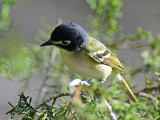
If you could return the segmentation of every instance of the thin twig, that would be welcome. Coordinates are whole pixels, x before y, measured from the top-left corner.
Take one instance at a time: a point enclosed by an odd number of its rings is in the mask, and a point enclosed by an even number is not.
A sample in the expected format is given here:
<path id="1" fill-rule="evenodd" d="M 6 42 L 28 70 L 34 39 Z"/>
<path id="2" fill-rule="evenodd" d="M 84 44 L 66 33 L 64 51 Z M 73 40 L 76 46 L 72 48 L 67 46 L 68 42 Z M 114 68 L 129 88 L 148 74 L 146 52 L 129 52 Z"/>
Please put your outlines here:
<path id="1" fill-rule="evenodd" d="M 155 99 L 152 95 L 142 92 L 141 92 L 137 95 L 144 97 L 149 98 L 147 99 L 155 100 Z"/>
<path id="2" fill-rule="evenodd" d="M 50 73 L 52 66 L 53 63 L 55 59 L 56 55 L 56 47 L 54 46 L 52 50 L 51 56 L 49 62 L 48 60 L 48 65 L 46 67 L 46 73 L 43 81 L 38 92 L 37 99 L 36 98 L 36 103 L 37 105 L 41 94 L 41 90 L 44 88 L 45 84 L 48 79 L 49 77 L 50 79 Z M 62 23 L 63 22 L 62 19 L 58 19 L 57 24 L 58 25 Z"/>
<path id="3" fill-rule="evenodd" d="M 144 47 L 149 46 L 149 42 L 147 41 L 143 41 L 145 40 L 141 41 L 143 40 L 139 41 L 134 41 L 128 42 L 130 41 L 127 42 L 123 42 L 125 43 L 121 42 L 118 44 L 119 43 L 114 43 L 110 45 L 107 45 L 107 47 L 113 47 L 119 49 L 134 49 Z"/>
<path id="4" fill-rule="evenodd" d="M 48 65 L 46 67 L 46 73 L 42 83 L 39 89 L 36 101 L 36 103 L 37 105 L 40 98 L 41 92 L 41 91 L 44 87 L 46 82 L 50 76 L 50 72 L 52 67 L 52 65 L 55 59 L 56 53 L 56 47 L 53 47 L 50 59 Z"/>
<path id="5" fill-rule="evenodd" d="M 147 86 L 143 89 L 135 93 L 136 95 L 140 95 L 138 94 L 142 93 L 154 90 L 159 90 L 160 86 L 160 85 L 151 85 Z"/>
<path id="6" fill-rule="evenodd" d="M 58 94 L 48 98 L 48 99 L 41 103 L 41 104 L 35 106 L 37 107 L 33 108 L 35 109 L 33 110 L 38 109 L 43 106 L 50 102 L 52 100 L 56 101 L 57 98 L 65 96 L 70 96 L 70 94 L 68 93 L 61 93 L 59 94 Z"/>
<path id="7" fill-rule="evenodd" d="M 160 85 L 157 85 L 153 86 L 149 86 L 145 88 L 142 90 L 140 91 L 143 92 L 149 90 L 155 90 L 160 88 Z"/>
<path id="8" fill-rule="evenodd" d="M 117 120 L 117 118 L 115 114 L 114 112 L 113 114 L 112 107 L 109 102 L 104 99 L 104 101 L 110 112 L 111 119 L 113 120 Z"/>

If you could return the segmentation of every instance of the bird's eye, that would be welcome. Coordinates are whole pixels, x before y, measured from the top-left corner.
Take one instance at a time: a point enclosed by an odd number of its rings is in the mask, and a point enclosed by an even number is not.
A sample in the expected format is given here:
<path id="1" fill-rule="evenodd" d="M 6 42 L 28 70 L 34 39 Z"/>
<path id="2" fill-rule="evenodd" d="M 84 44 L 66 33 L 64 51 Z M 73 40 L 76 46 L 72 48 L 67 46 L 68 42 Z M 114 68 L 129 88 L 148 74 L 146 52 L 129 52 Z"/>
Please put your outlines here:
<path id="1" fill-rule="evenodd" d="M 62 44 L 64 45 L 68 45 L 72 42 L 68 40 L 66 41 L 62 41 Z"/>

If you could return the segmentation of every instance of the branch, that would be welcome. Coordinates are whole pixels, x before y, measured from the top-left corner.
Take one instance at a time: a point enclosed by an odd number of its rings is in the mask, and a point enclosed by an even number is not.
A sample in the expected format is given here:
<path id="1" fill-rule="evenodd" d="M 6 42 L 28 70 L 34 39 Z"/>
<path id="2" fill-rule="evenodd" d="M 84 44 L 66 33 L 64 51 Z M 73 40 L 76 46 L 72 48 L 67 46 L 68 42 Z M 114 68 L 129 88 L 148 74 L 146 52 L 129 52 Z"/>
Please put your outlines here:
<path id="1" fill-rule="evenodd" d="M 142 92 L 138 93 L 139 96 L 145 97 L 152 100 L 156 100 L 155 99 L 152 95 Z"/>
<path id="2" fill-rule="evenodd" d="M 112 112 L 112 107 L 109 102 L 107 102 L 104 98 L 104 101 L 110 112 L 110 117 L 111 115 L 112 120 L 117 120 L 117 118 L 115 114 L 115 113 Z"/>
<path id="3" fill-rule="evenodd" d="M 140 95 L 138 94 L 143 93 L 147 91 L 158 90 L 160 87 L 160 85 L 155 86 L 157 85 L 153 86 L 148 86 L 136 93 L 134 93 Z M 146 92 L 146 94 L 147 94 L 147 93 Z"/>
<path id="4" fill-rule="evenodd" d="M 39 100 L 41 95 L 41 91 L 44 87 L 46 82 L 50 77 L 50 73 L 52 66 L 52 65 L 54 62 L 56 55 L 56 47 L 54 46 L 52 50 L 51 56 L 49 61 L 48 62 L 47 66 L 44 67 L 46 67 L 46 71 L 44 79 L 41 85 L 37 96 L 36 103 L 37 104 L 38 104 L 38 100 Z M 62 23 L 62 20 L 60 19 L 58 19 L 57 24 L 58 25 Z"/>
<path id="5" fill-rule="evenodd" d="M 122 41 L 114 43 L 110 45 L 106 45 L 109 47 L 113 47 L 119 49 L 134 49 L 144 47 L 149 46 L 149 42 L 147 41 L 142 40 L 140 41 L 139 40 L 135 41 L 125 42 Z"/>
<path id="6" fill-rule="evenodd" d="M 52 102 L 55 103 L 56 99 L 60 97 L 66 96 L 70 96 L 70 94 L 68 93 L 62 93 L 58 94 L 48 98 L 48 99 L 43 102 L 35 107 L 34 110 L 38 109 L 43 106 L 50 102 L 51 100 L 55 100 Z"/>
<path id="7" fill-rule="evenodd" d="M 38 104 L 38 100 L 40 99 L 41 91 L 44 87 L 46 82 L 50 76 L 50 72 L 52 67 L 52 65 L 55 59 L 56 53 L 56 47 L 53 47 L 50 59 L 47 66 L 46 67 L 46 73 L 43 81 L 39 89 L 38 94 L 36 100 L 36 104 Z"/>
<path id="8" fill-rule="evenodd" d="M 149 86 L 143 89 L 141 92 L 149 90 L 153 90 L 158 89 L 160 88 L 160 85 L 156 85 L 158 86 Z"/>

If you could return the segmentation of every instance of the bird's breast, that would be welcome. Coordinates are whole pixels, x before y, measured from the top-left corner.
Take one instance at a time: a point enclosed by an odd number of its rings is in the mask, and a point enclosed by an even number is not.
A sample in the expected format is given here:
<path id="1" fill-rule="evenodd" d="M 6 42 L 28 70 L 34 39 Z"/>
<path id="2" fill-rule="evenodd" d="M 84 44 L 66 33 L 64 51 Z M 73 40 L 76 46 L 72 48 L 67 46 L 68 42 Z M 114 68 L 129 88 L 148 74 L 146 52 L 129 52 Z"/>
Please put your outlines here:
<path id="1" fill-rule="evenodd" d="M 78 53 L 70 52 L 69 52 L 65 50 L 61 49 L 60 51 L 65 63 L 67 64 L 67 66 L 75 72 L 83 76 L 92 78 L 101 79 L 107 78 L 111 73 L 112 69 L 112 68 L 106 65 L 104 65 L 100 63 L 98 63 L 95 61 L 84 52 L 82 51 Z"/>

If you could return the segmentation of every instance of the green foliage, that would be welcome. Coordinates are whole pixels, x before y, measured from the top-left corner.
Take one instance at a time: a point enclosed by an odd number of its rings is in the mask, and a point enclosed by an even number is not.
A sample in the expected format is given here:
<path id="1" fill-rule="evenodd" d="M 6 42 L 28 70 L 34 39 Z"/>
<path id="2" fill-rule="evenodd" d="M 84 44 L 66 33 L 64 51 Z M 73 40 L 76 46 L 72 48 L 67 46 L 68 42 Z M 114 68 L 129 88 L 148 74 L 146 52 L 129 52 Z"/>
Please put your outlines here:
<path id="1" fill-rule="evenodd" d="M 11 77 L 14 76 L 22 75 L 26 74 L 26 73 L 29 68 L 31 64 L 31 60 L 30 57 L 31 53 L 29 52 L 31 52 L 29 47 L 25 44 L 20 41 L 14 40 L 10 38 L 6 38 L 2 43 L 0 49 L 1 54 L 0 57 L 1 62 L 0 63 L 1 69 L 0 67 L 0 72 L 2 75 Z"/>
<path id="2" fill-rule="evenodd" d="M 28 95 L 27 97 L 25 96 L 24 96 L 23 92 L 20 96 L 19 94 L 20 100 L 19 98 L 18 105 L 16 106 L 12 105 L 9 101 L 9 103 L 12 108 L 13 109 L 9 111 L 5 114 L 11 113 L 11 118 L 13 118 L 15 114 L 19 114 L 18 115 L 22 114 L 26 114 L 27 111 L 29 111 L 33 110 L 33 107 L 31 105 L 32 98 L 31 97 L 30 99 Z M 34 113 L 33 111 L 32 114 Z M 29 99 L 28 101 L 28 97 Z"/>
<path id="3" fill-rule="evenodd" d="M 22 120 L 32 120 L 36 119 L 40 120 L 53 119 L 60 119 L 65 118 L 65 115 L 66 113 L 69 109 L 66 108 L 70 106 L 68 106 L 66 101 L 62 101 L 63 103 L 59 107 L 55 107 L 54 105 L 57 98 L 61 96 L 68 96 L 67 92 L 66 94 L 61 94 L 58 96 L 53 96 L 54 100 L 52 104 L 53 105 L 47 105 L 48 102 L 50 102 L 51 98 L 47 101 L 42 103 L 43 104 L 37 105 L 34 109 L 31 104 L 32 100 L 33 99 L 28 96 L 25 96 L 22 92 L 20 96 L 19 94 L 20 99 L 19 97 L 18 105 L 15 106 L 9 102 L 9 104 L 12 108 L 11 110 L 6 113 L 7 114 L 11 114 L 11 116 L 12 120 L 15 114 L 21 115 L 21 114 L 25 115 Z"/>
<path id="4" fill-rule="evenodd" d="M 7 30 L 8 30 L 10 22 L 10 8 L 12 4 L 16 3 L 16 0 L 0 0 L 0 5 L 1 3 L 0 7 L 1 5 L 0 14 L 0 29 Z"/>
<path id="5" fill-rule="evenodd" d="M 113 35 L 118 31 L 119 27 L 117 24 L 116 18 L 118 18 L 122 16 L 121 11 L 120 13 L 120 8 L 122 4 L 120 0 L 86 0 L 93 12 L 93 16 L 90 16 L 88 17 L 89 25 L 90 34 L 95 37 L 97 37 L 97 35 L 101 36 L 103 39 L 103 37 L 107 37 L 111 35 Z M 106 34 L 103 34 L 104 33 Z"/>
<path id="6" fill-rule="evenodd" d="M 123 74 L 131 87 L 134 86 L 130 79 L 142 72 L 146 80 L 146 87 L 143 89 L 135 93 L 140 103 L 135 103 L 128 99 L 124 88 L 116 78 L 116 72 L 102 85 L 94 79 L 93 81 L 92 89 L 94 92 L 94 97 L 90 97 L 90 93 L 80 96 L 84 99 L 85 103 L 82 102 L 80 98 L 74 103 L 74 96 L 67 98 L 60 92 L 66 92 L 69 81 L 78 78 L 84 79 L 70 71 L 64 64 L 59 52 L 53 47 L 40 48 L 39 45 L 48 39 L 49 35 L 55 26 L 50 25 L 43 21 L 41 21 L 43 25 L 36 38 L 36 44 L 28 47 L 25 43 L 11 41 L 10 38 L 3 37 L 9 40 L 5 42 L 6 49 L 0 57 L 0 73 L 7 76 L 25 75 L 25 80 L 27 81 L 31 80 L 34 74 L 43 75 L 44 79 L 37 96 L 36 104 L 41 103 L 44 99 L 44 102 L 34 107 L 31 104 L 31 98 L 24 96 L 24 94 L 19 95 L 19 103 L 15 106 L 9 103 L 12 108 L 7 114 L 11 114 L 12 119 L 15 114 L 23 114 L 23 120 L 31 120 L 35 119 L 48 120 L 58 119 L 62 120 L 71 119 L 75 120 L 82 119 L 91 120 L 103 119 L 108 120 L 112 118 L 111 113 L 112 111 L 118 119 L 123 120 L 160 119 L 160 88 L 160 46 L 160 33 L 154 38 L 151 32 L 145 30 L 141 27 L 137 28 L 136 33 L 132 35 L 123 35 L 122 26 L 117 24 L 117 18 L 122 16 L 120 9 L 123 3 L 119 0 L 86 0 L 94 14 L 88 17 L 88 22 L 89 34 L 97 38 L 100 38 L 104 44 L 108 47 L 116 50 L 121 49 L 127 50 L 130 49 L 138 51 L 140 56 L 143 60 L 143 64 L 139 66 L 128 66 L 124 64 L 127 71 Z M 56 93 L 60 93 L 58 97 L 54 95 L 49 101 L 47 97 Z M 112 110 L 109 107 L 104 101 L 106 101 L 111 104 Z M 59 100 L 59 104 L 55 104 L 57 99 Z M 43 100 L 40 96 L 44 93 Z M 6 17 L 4 21 L 10 20 Z M 45 88 L 47 92 L 41 90 Z M 4 48 L 0 49 L 1 52 Z M 70 94 L 66 94 L 67 97 Z"/>

